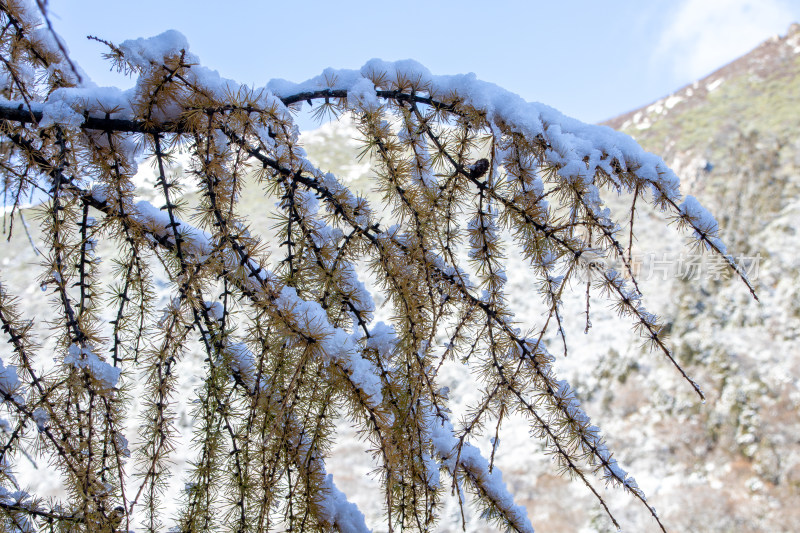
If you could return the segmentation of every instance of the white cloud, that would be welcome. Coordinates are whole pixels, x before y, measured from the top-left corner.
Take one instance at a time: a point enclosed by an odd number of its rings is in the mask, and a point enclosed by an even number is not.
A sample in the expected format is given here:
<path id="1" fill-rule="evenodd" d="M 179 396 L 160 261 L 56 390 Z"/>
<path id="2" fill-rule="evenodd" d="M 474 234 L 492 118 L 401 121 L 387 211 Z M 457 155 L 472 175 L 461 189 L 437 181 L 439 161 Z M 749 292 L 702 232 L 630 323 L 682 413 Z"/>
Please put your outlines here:
<path id="1" fill-rule="evenodd" d="M 779 0 L 684 0 L 675 10 L 674 15 L 667 23 L 660 37 L 654 56 L 654 61 L 672 70 L 671 74 L 683 83 L 701 77 L 746 53 L 771 36 L 785 33 L 790 23 L 800 19 L 800 8 L 796 2 Z"/>

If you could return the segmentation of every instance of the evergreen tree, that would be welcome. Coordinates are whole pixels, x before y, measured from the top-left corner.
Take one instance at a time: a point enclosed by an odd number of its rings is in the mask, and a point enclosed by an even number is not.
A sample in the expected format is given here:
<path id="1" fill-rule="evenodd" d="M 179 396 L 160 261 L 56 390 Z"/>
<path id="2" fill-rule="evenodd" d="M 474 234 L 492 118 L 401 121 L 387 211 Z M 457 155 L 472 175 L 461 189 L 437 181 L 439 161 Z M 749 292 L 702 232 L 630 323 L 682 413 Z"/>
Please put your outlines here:
<path id="1" fill-rule="evenodd" d="M 0 320 L 5 342 L 0 350 L 0 397 L 12 423 L 0 450 L 0 514 L 5 530 L 122 531 L 135 527 L 157 532 L 173 524 L 178 531 L 367 530 L 363 515 L 335 486 L 325 464 L 337 416 L 356 419 L 372 451 L 380 477 L 387 529 L 434 530 L 445 491 L 475 501 L 487 520 L 513 531 L 533 531 L 523 507 L 516 505 L 493 461 L 502 450 L 496 437 L 489 455 L 469 442 L 476 433 L 497 434 L 508 416 L 523 415 L 563 472 L 585 484 L 614 522 L 593 478 L 630 492 L 658 522 L 657 514 L 633 479 L 619 466 L 567 383 L 557 378 L 543 338 L 552 330 L 565 337 L 560 310 L 564 290 L 577 283 L 585 293 L 588 329 L 591 297 L 605 299 L 702 394 L 671 354 L 657 317 L 644 308 L 630 257 L 634 211 L 646 201 L 692 233 L 696 245 L 722 257 L 739 273 L 717 236 L 717 222 L 692 198 L 681 199 L 675 174 L 622 133 L 577 122 L 469 76 L 434 76 L 415 62 L 370 62 L 359 71 L 328 71 L 304 84 L 274 83 L 258 90 L 236 84 L 201 66 L 178 33 L 108 45 L 108 60 L 137 80 L 133 91 L 93 87 L 72 61 L 36 6 L 9 0 L 0 2 L 0 151 L 0 173 L 12 223 L 29 197 L 41 200 L 37 221 L 46 240 L 39 278 L 56 308 L 57 353 L 43 354 L 31 332 L 35 317 L 22 315 L 12 288 L 0 283 Z M 384 203 L 378 208 L 308 161 L 292 114 L 306 104 L 321 115 L 348 116 L 357 127 Z M 195 341 L 205 354 L 205 373 L 193 399 L 196 453 L 177 516 L 162 513 L 176 430 L 174 408 L 180 364 Z M 539 283 L 530 292 L 543 300 L 542 320 L 521 330 L 506 302 L 506 256 L 521 254 Z M 45 455 L 59 472 L 69 495 L 62 501 L 44 501 L 18 486 L 12 471 L 27 449 Z M 451 419 L 447 389 L 437 372 L 450 359 L 467 363 L 481 382 L 479 402 L 458 422 Z M 276 204 L 280 253 L 268 256 L 262 234 L 239 209 L 244 185 L 254 179 Z M 139 200 L 132 177 L 145 156 L 156 166 L 156 201 Z M 134 390 L 145 407 L 131 452 L 124 430 Z M 602 201 L 605 194 L 628 194 L 630 208 L 616 218 Z M 392 323 L 374 322 L 376 290 L 391 309 Z M 167 307 L 157 307 L 155 283 L 166 278 L 172 297 Z M 181 176 L 169 172 L 178 152 L 189 153 L 191 167 Z M 198 187 L 198 205 L 187 206 L 182 187 Z M 392 225 L 377 216 L 383 207 L 391 208 Z M 113 283 L 103 282 L 102 269 L 113 270 Z"/>

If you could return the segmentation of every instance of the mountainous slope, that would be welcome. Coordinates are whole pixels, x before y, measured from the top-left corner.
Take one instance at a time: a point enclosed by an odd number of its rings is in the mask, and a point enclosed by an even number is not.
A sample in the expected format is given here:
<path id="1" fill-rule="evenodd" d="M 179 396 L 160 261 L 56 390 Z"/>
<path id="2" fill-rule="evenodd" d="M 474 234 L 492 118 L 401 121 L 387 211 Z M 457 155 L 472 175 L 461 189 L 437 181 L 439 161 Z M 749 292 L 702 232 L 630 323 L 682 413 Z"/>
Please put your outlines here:
<path id="1" fill-rule="evenodd" d="M 768 131 L 779 137 L 796 134 L 800 118 L 800 24 L 792 24 L 785 36 L 776 36 L 764 42 L 751 52 L 708 75 L 647 106 L 608 120 L 605 124 L 630 134 L 642 144 L 668 159 L 683 151 L 711 144 L 735 130 L 751 130 Z"/>
<path id="2" fill-rule="evenodd" d="M 793 24 L 785 36 L 770 39 L 740 59 L 650 105 L 615 118 L 605 123 L 633 135 L 646 149 L 664 156 L 666 161 L 681 176 L 683 191 L 694 195 L 716 215 L 730 253 L 744 261 L 761 301 L 751 300 L 739 282 L 705 262 L 693 275 L 674 276 L 659 287 L 671 295 L 665 313 L 672 327 L 672 342 L 677 354 L 705 388 L 710 400 L 704 407 L 682 403 L 680 391 L 663 379 L 663 372 L 626 372 L 624 390 L 604 395 L 604 408 L 611 421 L 623 420 L 638 424 L 638 431 L 626 433 L 638 446 L 647 444 L 641 434 L 658 435 L 671 423 L 686 424 L 685 440 L 677 446 L 665 442 L 659 459 L 683 482 L 662 492 L 657 498 L 677 508 L 671 523 L 679 531 L 793 531 L 800 519 L 795 503 L 800 500 L 800 453 L 798 449 L 800 394 L 800 349 L 796 346 L 800 331 L 800 233 L 800 25 Z M 666 416 L 657 421 L 640 413 L 624 416 L 629 404 L 619 397 L 636 393 L 667 400 Z M 611 369 L 629 369 L 638 359 L 628 354 L 606 366 Z M 643 213 L 637 224 L 648 225 L 649 214 Z"/>

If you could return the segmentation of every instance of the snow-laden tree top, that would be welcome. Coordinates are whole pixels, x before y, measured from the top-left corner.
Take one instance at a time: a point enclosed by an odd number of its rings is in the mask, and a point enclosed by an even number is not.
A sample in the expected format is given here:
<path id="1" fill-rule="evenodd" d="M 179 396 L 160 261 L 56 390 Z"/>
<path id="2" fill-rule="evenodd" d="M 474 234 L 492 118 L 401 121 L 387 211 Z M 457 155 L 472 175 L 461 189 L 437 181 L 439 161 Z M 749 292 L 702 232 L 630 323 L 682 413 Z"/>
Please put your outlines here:
<path id="1" fill-rule="evenodd" d="M 693 198 L 681 199 L 678 179 L 657 156 L 643 151 L 631 138 L 608 128 L 587 125 L 468 75 L 436 76 L 414 61 L 370 61 L 359 70 L 328 70 L 301 85 L 275 79 L 260 90 L 242 86 L 202 66 L 179 32 L 107 45 L 112 63 L 137 79 L 131 90 L 95 87 L 71 60 L 34 5 L 17 1 L 0 3 L 1 175 L 13 218 L 30 194 L 47 200 L 37 208 L 48 246 L 39 273 L 58 309 L 56 366 L 42 364 L 29 317 L 19 315 L 11 287 L 0 285 L 0 316 L 6 341 L 0 362 L 0 394 L 16 428 L 0 453 L 0 512 L 8 528 L 35 529 L 52 524 L 64 530 L 158 529 L 168 525 L 182 531 L 276 529 L 366 531 L 365 517 L 334 484 L 324 459 L 336 436 L 332 421 L 342 415 L 356 420 L 370 445 L 383 489 L 386 528 L 433 529 L 444 491 L 475 500 L 489 520 L 514 531 L 533 531 L 524 508 L 516 505 L 493 461 L 504 449 L 480 450 L 470 439 L 480 432 L 497 432 L 508 416 L 523 415 L 564 472 L 584 482 L 611 516 L 593 478 L 629 491 L 658 520 L 636 481 L 619 466 L 568 384 L 555 376 L 543 338 L 552 329 L 565 336 L 559 308 L 565 288 L 579 279 L 585 288 L 587 329 L 592 297 L 607 300 L 702 394 L 669 353 L 657 316 L 645 310 L 629 257 L 633 228 L 621 231 L 639 202 L 648 202 L 677 220 L 701 246 L 727 258 L 714 218 Z M 293 116 L 302 105 L 336 116 L 351 116 L 394 224 L 383 223 L 377 208 L 307 160 Z M 206 353 L 205 375 L 194 399 L 197 455 L 176 516 L 161 513 L 175 429 L 173 411 L 177 370 L 193 343 Z M 14 459 L 33 443 L 51 458 L 70 494 L 63 502 L 44 502 L 15 484 Z M 542 300 L 543 314 L 535 324 L 517 324 L 506 303 L 505 257 L 521 253 L 537 280 L 530 297 Z M 280 257 L 267 258 L 263 236 L 238 209 L 245 180 L 256 179 L 279 222 Z M 468 363 L 481 383 L 481 395 L 463 420 L 451 420 L 447 386 L 437 374 L 448 359 Z M 132 178 L 144 156 L 155 161 L 158 202 L 139 199 Z M 138 440 L 123 433 L 132 391 L 146 403 Z M 390 324 L 374 321 L 373 290 L 382 292 L 393 317 Z M 160 275 L 169 279 L 172 303 L 157 309 L 153 281 Z M 171 176 L 167 164 L 179 150 L 190 153 L 190 172 Z M 189 180 L 199 189 L 199 206 L 185 210 L 179 188 Z M 629 194 L 631 206 L 620 215 L 609 211 L 603 196 Z M 99 258 L 95 247 L 109 241 L 119 251 L 114 257 Z M 111 264 L 115 277 L 110 284 L 100 275 Z M 620 261 L 619 271 L 602 266 L 612 259 Z"/>

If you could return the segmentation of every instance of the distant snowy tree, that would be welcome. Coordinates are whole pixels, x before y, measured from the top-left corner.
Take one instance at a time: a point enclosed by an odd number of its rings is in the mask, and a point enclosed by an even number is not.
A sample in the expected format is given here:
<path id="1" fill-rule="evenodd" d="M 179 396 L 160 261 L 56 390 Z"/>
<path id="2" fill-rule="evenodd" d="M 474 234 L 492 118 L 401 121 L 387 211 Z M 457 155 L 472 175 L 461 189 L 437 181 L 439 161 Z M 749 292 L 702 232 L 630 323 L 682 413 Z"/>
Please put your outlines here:
<path id="1" fill-rule="evenodd" d="M 493 461 L 503 451 L 496 437 L 488 453 L 469 441 L 480 432 L 496 435 L 509 415 L 528 417 L 533 438 L 542 441 L 562 472 L 584 483 L 616 524 L 593 478 L 628 491 L 658 521 L 658 516 L 635 481 L 619 466 L 567 383 L 555 377 L 544 338 L 550 330 L 564 336 L 560 306 L 565 289 L 577 283 L 586 294 L 586 328 L 592 297 L 609 300 L 655 350 L 661 352 L 702 396 L 669 352 L 658 317 L 644 309 L 629 255 L 634 228 L 621 229 L 645 201 L 690 231 L 698 246 L 722 257 L 738 272 L 717 236 L 717 222 L 693 197 L 681 199 L 678 180 L 659 158 L 642 150 L 633 140 L 608 128 L 586 125 L 469 76 L 434 76 L 417 63 L 369 61 L 360 71 L 330 70 L 300 86 L 279 80 L 257 90 L 224 79 L 201 65 L 178 32 L 106 46 L 110 61 L 137 81 L 131 91 L 95 87 L 71 60 L 35 4 L 0 1 L 0 173 L 12 223 L 28 198 L 39 199 L 38 223 L 46 240 L 38 277 L 56 309 L 57 352 L 43 354 L 31 332 L 36 316 L 22 316 L 13 288 L 0 283 L 0 319 L 5 342 L 0 350 L 0 396 L 10 422 L 0 449 L 0 521 L 8 531 L 157 531 L 368 530 L 363 515 L 334 484 L 324 461 L 335 436 L 333 421 L 342 415 L 357 421 L 375 459 L 388 529 L 435 530 L 445 492 L 478 505 L 487 520 L 511 531 L 533 531 L 525 509 L 516 505 Z M 307 160 L 292 114 L 306 103 L 321 115 L 349 116 L 358 129 L 392 224 L 377 218 L 377 208 Z M 205 373 L 193 394 L 195 457 L 175 516 L 162 513 L 176 430 L 174 406 L 179 368 L 193 341 L 205 351 Z M 541 320 L 520 330 L 506 302 L 506 256 L 522 255 L 539 283 L 530 292 L 544 302 Z M 58 471 L 69 496 L 61 501 L 45 500 L 19 486 L 13 474 L 17 459 L 30 450 L 45 456 Z M 244 183 L 251 178 L 261 185 L 278 221 L 280 257 L 268 257 L 260 234 L 238 210 Z M 437 373 L 449 359 L 469 364 L 481 384 L 479 400 L 460 421 L 451 420 L 447 388 Z M 132 176 L 146 156 L 155 163 L 157 202 L 139 199 Z M 138 438 L 125 434 L 133 392 L 143 406 Z M 628 194 L 631 206 L 616 218 L 605 205 L 602 194 Z M 373 322 L 375 290 L 391 309 L 391 323 Z M 170 174 L 169 163 L 179 152 L 189 153 L 190 167 L 183 176 Z M 155 281 L 168 280 L 172 299 L 157 309 Z M 199 204 L 190 208 L 181 194 L 189 179 L 198 190 Z M 102 282 L 102 269 L 113 270 L 113 282 Z"/>

